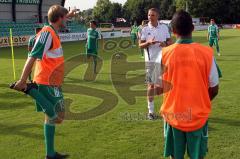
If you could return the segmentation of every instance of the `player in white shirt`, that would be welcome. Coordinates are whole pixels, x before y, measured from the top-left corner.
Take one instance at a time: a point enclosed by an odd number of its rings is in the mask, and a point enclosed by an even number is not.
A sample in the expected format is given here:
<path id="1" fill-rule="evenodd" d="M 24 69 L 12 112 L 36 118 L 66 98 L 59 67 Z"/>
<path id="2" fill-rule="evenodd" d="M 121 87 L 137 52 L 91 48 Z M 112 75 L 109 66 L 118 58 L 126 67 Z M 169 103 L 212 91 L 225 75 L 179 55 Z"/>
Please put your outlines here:
<path id="1" fill-rule="evenodd" d="M 160 81 L 161 69 L 161 61 L 162 55 L 161 51 L 163 46 L 164 47 L 170 45 L 171 39 L 168 27 L 164 24 L 162 24 L 158 22 L 159 14 L 158 10 L 154 8 L 150 8 L 148 12 L 148 17 L 149 23 L 143 27 L 141 34 L 141 37 L 139 41 L 139 47 L 144 49 L 144 53 L 146 65 L 146 81 L 148 85 L 148 91 L 147 89 L 148 99 L 148 117 L 151 121 L 155 118 L 154 111 L 154 94 L 160 94 L 157 92 L 154 91 L 156 90 L 160 90 L 160 85 L 161 79 Z"/>

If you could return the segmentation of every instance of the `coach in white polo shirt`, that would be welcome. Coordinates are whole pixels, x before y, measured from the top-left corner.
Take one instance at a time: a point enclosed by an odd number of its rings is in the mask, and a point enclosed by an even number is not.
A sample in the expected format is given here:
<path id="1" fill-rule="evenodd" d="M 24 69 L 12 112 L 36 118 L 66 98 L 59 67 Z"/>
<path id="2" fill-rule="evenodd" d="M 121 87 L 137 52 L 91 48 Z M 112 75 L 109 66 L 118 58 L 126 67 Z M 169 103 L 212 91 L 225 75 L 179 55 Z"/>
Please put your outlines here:
<path id="1" fill-rule="evenodd" d="M 154 94 L 158 94 L 159 95 L 160 86 L 161 64 L 162 52 L 161 54 L 162 47 L 164 47 L 170 44 L 171 40 L 169 30 L 167 26 L 158 22 L 159 14 L 158 10 L 154 8 L 150 8 L 148 12 L 148 17 L 149 23 L 143 27 L 139 43 L 139 47 L 144 49 L 144 53 L 146 65 L 146 81 L 148 84 L 148 92 L 147 90 L 148 98 L 148 117 L 151 121 L 155 118 L 154 111 Z"/>

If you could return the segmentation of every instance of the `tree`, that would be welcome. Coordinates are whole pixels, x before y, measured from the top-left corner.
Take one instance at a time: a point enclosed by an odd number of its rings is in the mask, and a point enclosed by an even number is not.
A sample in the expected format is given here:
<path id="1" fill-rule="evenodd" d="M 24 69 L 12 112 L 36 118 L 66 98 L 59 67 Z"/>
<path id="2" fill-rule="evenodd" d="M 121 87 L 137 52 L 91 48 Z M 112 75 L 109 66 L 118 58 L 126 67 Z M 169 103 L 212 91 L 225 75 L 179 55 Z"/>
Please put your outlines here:
<path id="1" fill-rule="evenodd" d="M 124 12 L 124 15 L 125 19 L 126 19 L 133 22 L 133 21 L 137 21 L 139 24 L 142 20 L 146 20 L 148 18 L 147 15 L 149 9 L 152 8 L 157 8 L 160 12 L 160 19 L 171 19 L 172 15 L 175 13 L 176 9 L 176 5 L 175 0 L 135 0 L 127 0 L 123 8 Z"/>
<path id="2" fill-rule="evenodd" d="M 213 18 L 219 23 L 239 23 L 240 21 L 240 0 L 194 0 L 176 0 L 176 5 L 177 9 L 186 9 L 186 7 L 187 5 L 189 10 L 188 10 L 193 17 L 206 17 Z"/>
<path id="3" fill-rule="evenodd" d="M 98 0 L 95 7 L 93 9 L 93 18 L 99 22 L 106 22 L 104 21 L 108 20 L 109 16 L 109 11 L 111 7 L 111 2 L 108 0 Z"/>
<path id="4" fill-rule="evenodd" d="M 124 18 L 131 22 L 138 21 L 136 22 L 141 23 L 142 20 L 146 20 L 147 19 L 147 15 L 148 9 L 154 7 L 160 9 L 160 0 L 127 0 L 123 8 L 124 8 Z"/>
<path id="5" fill-rule="evenodd" d="M 83 11 L 79 13 L 82 19 L 83 23 L 87 23 L 91 20 L 93 19 L 93 9 L 86 9 L 88 10 L 83 10 Z"/>
<path id="6" fill-rule="evenodd" d="M 160 19 L 171 19 L 173 15 L 176 11 L 176 7 L 175 0 L 162 0 L 160 7 Z"/>
<path id="7" fill-rule="evenodd" d="M 112 3 L 110 9 L 108 13 L 108 17 L 107 18 L 110 22 L 115 23 L 117 17 L 118 18 L 122 18 L 123 15 L 123 11 L 122 6 L 120 3 Z"/>

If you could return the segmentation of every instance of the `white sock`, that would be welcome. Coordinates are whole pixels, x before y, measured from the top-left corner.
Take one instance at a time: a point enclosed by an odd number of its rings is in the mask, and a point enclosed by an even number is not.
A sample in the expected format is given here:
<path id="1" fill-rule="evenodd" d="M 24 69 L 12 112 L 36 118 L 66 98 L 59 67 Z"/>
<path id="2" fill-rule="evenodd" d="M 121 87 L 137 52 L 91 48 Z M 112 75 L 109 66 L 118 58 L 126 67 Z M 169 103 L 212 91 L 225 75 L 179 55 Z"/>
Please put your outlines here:
<path id="1" fill-rule="evenodd" d="M 149 113 L 154 113 L 154 101 L 150 102 L 149 100 L 148 103 L 148 107 Z"/>

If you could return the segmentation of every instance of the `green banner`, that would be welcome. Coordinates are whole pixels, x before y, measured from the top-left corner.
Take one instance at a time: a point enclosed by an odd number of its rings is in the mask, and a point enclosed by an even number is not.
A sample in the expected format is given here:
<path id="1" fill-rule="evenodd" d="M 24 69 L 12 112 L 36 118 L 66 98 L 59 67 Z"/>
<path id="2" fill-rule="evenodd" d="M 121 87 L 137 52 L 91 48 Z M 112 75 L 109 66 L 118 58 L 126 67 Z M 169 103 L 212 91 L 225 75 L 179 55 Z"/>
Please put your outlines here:
<path id="1" fill-rule="evenodd" d="M 29 5 L 39 4 L 40 2 L 40 0 L 16 0 L 16 4 L 31 4 Z M 0 3 L 12 3 L 12 0 L 0 0 Z"/>

